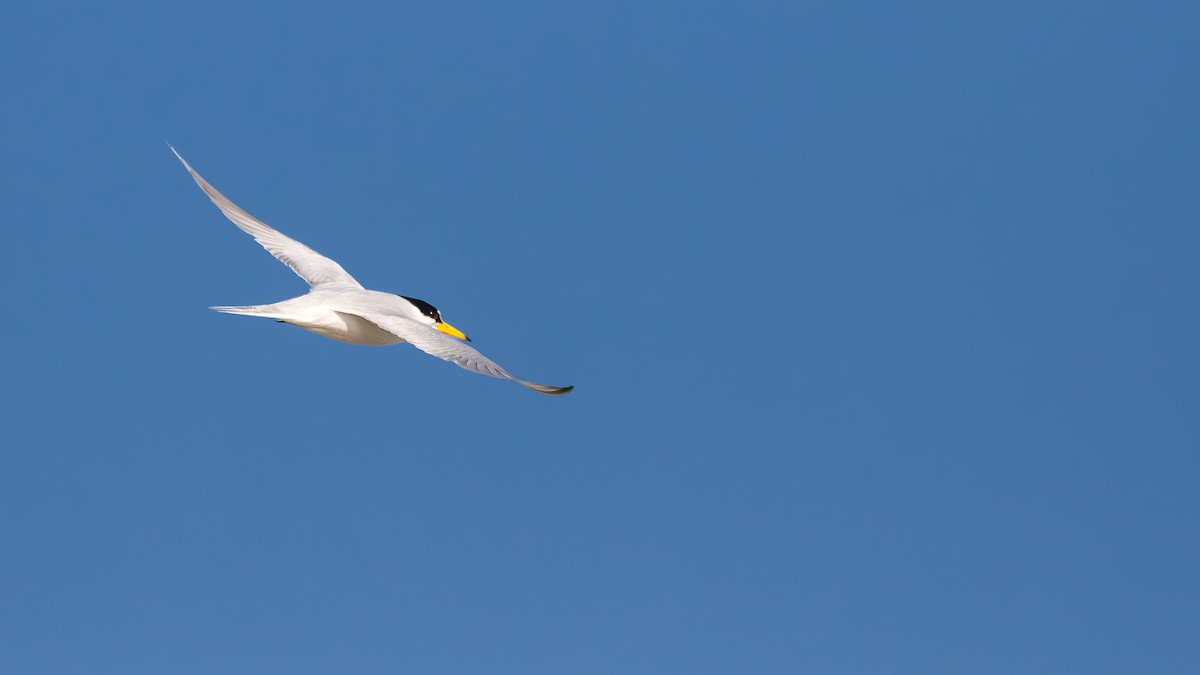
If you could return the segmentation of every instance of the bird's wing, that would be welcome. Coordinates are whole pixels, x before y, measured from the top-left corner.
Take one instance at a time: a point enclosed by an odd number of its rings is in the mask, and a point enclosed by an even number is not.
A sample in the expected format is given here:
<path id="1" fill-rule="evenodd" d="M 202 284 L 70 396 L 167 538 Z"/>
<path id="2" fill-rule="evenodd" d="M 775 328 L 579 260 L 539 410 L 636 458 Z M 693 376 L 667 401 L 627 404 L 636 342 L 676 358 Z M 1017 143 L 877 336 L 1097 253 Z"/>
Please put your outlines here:
<path id="1" fill-rule="evenodd" d="M 537 392 L 553 395 L 565 394 L 573 390 L 573 386 L 557 387 L 520 380 L 470 346 L 435 329 L 407 318 L 357 309 L 352 313 L 375 324 L 384 330 L 403 339 L 422 351 L 434 356 L 454 363 L 467 370 L 496 378 L 512 380 Z"/>
<path id="2" fill-rule="evenodd" d="M 195 171 L 172 146 L 172 151 L 183 164 L 195 181 L 227 218 L 241 229 L 254 237 L 257 242 L 312 286 L 327 284 L 346 284 L 360 289 L 364 287 L 336 262 L 319 254 L 307 246 L 290 238 L 250 215 L 218 191 Z"/>

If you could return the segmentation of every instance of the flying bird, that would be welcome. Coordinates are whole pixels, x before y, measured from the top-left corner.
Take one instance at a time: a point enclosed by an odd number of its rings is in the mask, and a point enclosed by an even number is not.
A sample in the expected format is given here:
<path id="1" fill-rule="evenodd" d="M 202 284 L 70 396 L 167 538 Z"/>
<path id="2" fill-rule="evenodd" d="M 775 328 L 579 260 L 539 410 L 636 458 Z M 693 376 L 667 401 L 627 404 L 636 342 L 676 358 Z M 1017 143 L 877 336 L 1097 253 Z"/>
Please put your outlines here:
<path id="1" fill-rule="evenodd" d="M 512 380 L 535 391 L 559 396 L 573 390 L 572 386 L 558 387 L 520 380 L 464 342 L 466 335 L 443 320 L 438 310 L 423 300 L 365 288 L 337 263 L 253 217 L 219 192 L 193 169 L 172 146 L 172 151 L 199 186 L 226 217 L 311 285 L 308 294 L 273 304 L 248 306 L 215 306 L 210 309 L 226 313 L 272 318 L 332 339 L 354 344 L 387 345 L 407 342 L 423 352 L 458 365 L 470 371 L 496 378 Z"/>

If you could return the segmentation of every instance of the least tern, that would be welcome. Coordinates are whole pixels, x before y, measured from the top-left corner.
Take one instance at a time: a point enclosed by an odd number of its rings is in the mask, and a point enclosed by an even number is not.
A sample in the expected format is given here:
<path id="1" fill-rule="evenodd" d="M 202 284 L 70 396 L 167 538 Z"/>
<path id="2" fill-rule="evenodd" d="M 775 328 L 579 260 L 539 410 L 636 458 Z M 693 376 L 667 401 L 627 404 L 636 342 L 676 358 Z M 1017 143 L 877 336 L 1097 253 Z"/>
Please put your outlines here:
<path id="1" fill-rule="evenodd" d="M 210 309 L 225 313 L 265 317 L 288 323 L 323 336 L 352 344 L 387 345 L 407 342 L 424 352 L 483 375 L 514 381 L 537 392 L 558 396 L 572 391 L 573 387 L 557 387 L 520 380 L 461 340 L 470 340 L 463 333 L 444 321 L 436 308 L 423 300 L 394 294 L 366 289 L 337 263 L 258 220 L 229 200 L 202 178 L 172 146 L 172 150 L 199 186 L 226 217 L 307 282 L 311 288 L 305 295 L 273 304 L 249 306 L 215 306 Z"/>

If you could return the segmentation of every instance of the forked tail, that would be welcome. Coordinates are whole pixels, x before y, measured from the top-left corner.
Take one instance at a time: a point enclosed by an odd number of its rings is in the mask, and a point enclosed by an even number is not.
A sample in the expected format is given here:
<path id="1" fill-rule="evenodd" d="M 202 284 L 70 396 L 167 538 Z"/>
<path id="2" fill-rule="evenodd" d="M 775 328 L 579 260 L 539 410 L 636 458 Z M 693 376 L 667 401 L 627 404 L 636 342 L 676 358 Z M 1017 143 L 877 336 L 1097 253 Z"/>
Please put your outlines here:
<path id="1" fill-rule="evenodd" d="M 209 309 L 224 313 L 244 315 L 272 317 L 274 314 L 274 307 L 270 305 L 258 305 L 256 306 L 213 306 Z"/>

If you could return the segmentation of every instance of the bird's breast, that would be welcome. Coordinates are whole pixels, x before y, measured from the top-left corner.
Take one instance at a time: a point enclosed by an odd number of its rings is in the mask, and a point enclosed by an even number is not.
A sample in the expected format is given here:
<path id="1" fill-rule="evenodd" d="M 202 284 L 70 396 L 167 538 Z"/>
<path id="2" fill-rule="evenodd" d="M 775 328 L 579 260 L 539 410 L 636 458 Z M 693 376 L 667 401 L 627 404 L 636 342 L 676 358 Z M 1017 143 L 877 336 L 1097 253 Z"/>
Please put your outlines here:
<path id="1" fill-rule="evenodd" d="M 305 317 L 305 321 L 291 321 L 296 325 L 322 336 L 347 343 L 380 346 L 396 344 L 406 341 L 380 328 L 376 324 L 353 314 L 331 310 L 327 310 Z"/>

